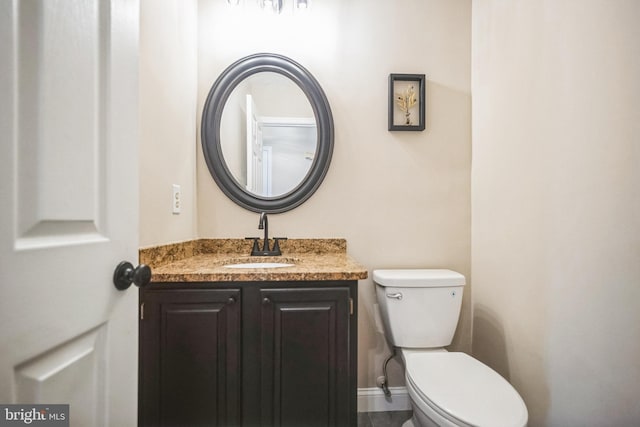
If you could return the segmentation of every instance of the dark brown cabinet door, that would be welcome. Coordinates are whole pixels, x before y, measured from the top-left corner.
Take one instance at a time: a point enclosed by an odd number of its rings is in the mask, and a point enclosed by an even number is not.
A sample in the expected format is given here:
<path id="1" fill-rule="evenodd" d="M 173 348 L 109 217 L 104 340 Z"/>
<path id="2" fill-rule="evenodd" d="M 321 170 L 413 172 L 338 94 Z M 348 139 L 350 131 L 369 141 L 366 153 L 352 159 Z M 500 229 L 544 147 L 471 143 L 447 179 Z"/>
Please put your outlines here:
<path id="1" fill-rule="evenodd" d="M 239 289 L 203 289 L 141 291 L 140 344 L 139 426 L 241 426 L 241 352 L 241 293 Z"/>
<path id="2" fill-rule="evenodd" d="M 350 375 L 351 357 L 355 355 L 355 346 L 350 346 L 350 336 L 353 318 L 350 313 L 350 289 L 345 287 L 336 288 L 313 288 L 261 289 L 260 362 L 260 411 L 261 426 L 289 426 L 293 427 L 316 426 L 321 427 L 354 425 L 355 415 L 355 379 Z"/>

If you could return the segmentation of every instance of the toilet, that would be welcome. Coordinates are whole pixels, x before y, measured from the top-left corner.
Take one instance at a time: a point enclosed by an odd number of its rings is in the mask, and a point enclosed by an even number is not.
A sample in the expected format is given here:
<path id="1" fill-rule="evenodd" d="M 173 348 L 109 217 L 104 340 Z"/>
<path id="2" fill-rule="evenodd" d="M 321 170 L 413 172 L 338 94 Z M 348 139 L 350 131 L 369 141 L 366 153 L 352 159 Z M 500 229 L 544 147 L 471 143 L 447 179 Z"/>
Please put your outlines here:
<path id="1" fill-rule="evenodd" d="M 528 413 L 524 402 L 516 390 L 501 376 L 483 363 L 464 353 L 447 351 L 443 348 L 451 343 L 458 321 L 466 277 L 454 271 L 439 269 L 388 269 L 373 271 L 373 279 L 387 339 L 391 345 L 399 350 L 405 367 L 405 380 L 414 415 L 402 427 L 461 427 L 523 427 L 527 425 Z"/>

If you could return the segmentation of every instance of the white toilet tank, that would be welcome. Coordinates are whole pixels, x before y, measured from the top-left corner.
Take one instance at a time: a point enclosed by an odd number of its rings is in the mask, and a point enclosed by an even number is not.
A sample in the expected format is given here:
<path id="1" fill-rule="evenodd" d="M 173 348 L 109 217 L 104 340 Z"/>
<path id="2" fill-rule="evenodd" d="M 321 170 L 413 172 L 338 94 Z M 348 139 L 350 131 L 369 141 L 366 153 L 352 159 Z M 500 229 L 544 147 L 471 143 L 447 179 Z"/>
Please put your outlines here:
<path id="1" fill-rule="evenodd" d="M 459 273 L 450 270 L 438 269 L 386 269 L 388 270 L 373 270 L 373 280 L 376 285 L 376 292 L 387 336 L 392 346 L 403 348 L 437 348 L 450 345 L 458 323 L 465 281 L 465 277 Z"/>

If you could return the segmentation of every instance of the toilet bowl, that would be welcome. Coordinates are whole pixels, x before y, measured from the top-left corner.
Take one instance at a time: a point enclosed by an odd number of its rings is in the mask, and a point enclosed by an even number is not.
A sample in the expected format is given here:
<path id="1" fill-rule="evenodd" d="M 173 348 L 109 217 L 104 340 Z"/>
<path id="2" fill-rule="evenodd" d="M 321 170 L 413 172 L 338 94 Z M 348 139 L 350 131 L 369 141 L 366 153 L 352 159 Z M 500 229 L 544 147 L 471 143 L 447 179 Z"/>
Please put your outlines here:
<path id="1" fill-rule="evenodd" d="M 523 427 L 527 425 L 528 415 L 525 403 L 515 389 L 501 376 L 483 363 L 464 353 L 446 351 L 444 347 L 450 344 L 457 325 L 465 280 L 461 274 L 449 270 L 414 269 L 410 270 L 374 270 L 373 277 L 386 336 L 392 346 L 399 349 L 405 368 L 405 378 L 414 415 L 402 427 Z"/>
<path id="2" fill-rule="evenodd" d="M 438 426 L 453 427 L 457 426 L 492 427 L 523 427 L 527 425 L 528 414 L 525 404 L 515 389 L 502 377 L 490 368 L 465 353 L 452 352 L 412 351 L 403 351 L 403 357 L 406 373 L 405 378 L 414 413 L 414 417 L 403 427 L 433 427 Z"/>

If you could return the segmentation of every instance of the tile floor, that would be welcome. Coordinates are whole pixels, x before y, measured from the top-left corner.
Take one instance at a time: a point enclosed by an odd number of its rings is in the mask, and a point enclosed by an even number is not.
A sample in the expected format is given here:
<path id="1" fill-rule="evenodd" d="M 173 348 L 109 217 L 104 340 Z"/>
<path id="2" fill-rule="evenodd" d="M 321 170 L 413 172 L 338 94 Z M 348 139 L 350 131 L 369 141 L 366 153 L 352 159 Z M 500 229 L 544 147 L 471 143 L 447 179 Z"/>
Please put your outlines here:
<path id="1" fill-rule="evenodd" d="M 411 410 L 405 411 L 379 412 L 358 412 L 358 427 L 400 427 L 407 420 L 411 418 L 412 414 Z"/>

